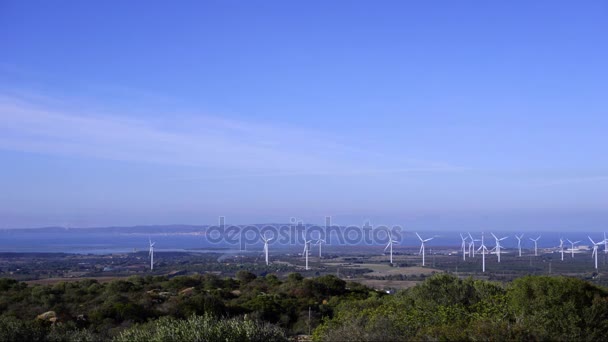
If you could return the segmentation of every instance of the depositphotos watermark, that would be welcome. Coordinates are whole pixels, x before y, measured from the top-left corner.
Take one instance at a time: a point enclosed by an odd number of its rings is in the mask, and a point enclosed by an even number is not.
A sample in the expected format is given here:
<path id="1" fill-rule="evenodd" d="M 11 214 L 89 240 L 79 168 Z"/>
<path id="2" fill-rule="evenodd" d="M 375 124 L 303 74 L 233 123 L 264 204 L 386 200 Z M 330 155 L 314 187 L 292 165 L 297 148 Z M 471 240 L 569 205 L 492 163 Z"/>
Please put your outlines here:
<path id="1" fill-rule="evenodd" d="M 325 218 L 325 225 L 306 224 L 293 218 L 290 219 L 290 224 L 242 225 L 225 225 L 225 217 L 219 217 L 218 226 L 210 226 L 206 231 L 205 237 L 210 244 L 220 244 L 239 245 L 240 249 L 246 249 L 247 245 L 253 245 L 261 243 L 267 240 L 269 244 L 292 245 L 301 245 L 307 242 L 316 242 L 320 240 L 326 245 L 358 245 L 365 244 L 370 245 L 385 244 L 392 240 L 396 242 L 401 242 L 403 229 L 399 226 L 372 225 L 369 221 L 360 226 L 353 225 L 345 226 L 333 225 L 329 216 Z"/>

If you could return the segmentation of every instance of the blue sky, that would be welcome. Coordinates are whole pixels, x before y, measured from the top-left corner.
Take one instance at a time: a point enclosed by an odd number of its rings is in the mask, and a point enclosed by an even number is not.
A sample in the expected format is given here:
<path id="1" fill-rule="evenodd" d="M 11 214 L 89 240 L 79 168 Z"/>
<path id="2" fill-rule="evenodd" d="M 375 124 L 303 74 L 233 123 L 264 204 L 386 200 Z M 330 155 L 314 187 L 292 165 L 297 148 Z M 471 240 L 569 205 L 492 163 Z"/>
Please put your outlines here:
<path id="1" fill-rule="evenodd" d="M 603 229 L 608 223 L 608 159 L 606 155 L 608 124 L 608 5 L 601 1 L 183 1 L 175 3 L 148 1 L 0 1 L 0 228 L 62 225 L 75 227 L 173 223 L 210 224 L 223 214 L 230 223 L 286 222 L 292 217 L 320 224 L 328 214 L 338 223 L 358 224 L 364 220 L 416 229 L 485 229 L 522 230 Z"/>

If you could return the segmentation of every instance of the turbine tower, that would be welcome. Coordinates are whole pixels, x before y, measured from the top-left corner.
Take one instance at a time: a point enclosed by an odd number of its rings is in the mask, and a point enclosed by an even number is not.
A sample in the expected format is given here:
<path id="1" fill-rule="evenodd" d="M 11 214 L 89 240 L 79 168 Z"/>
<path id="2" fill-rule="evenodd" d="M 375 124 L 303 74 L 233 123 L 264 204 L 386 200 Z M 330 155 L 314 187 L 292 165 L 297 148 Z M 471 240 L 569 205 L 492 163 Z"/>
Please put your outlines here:
<path id="1" fill-rule="evenodd" d="M 265 254 L 265 260 L 267 267 L 269 264 L 269 247 L 268 243 L 274 239 L 272 238 L 267 238 L 265 234 L 262 238 L 262 239 L 264 242 L 264 246 L 263 250 Z"/>
<path id="2" fill-rule="evenodd" d="M 149 249 L 150 265 L 150 269 L 153 270 L 154 260 L 154 248 L 155 242 L 152 242 L 150 238 L 149 239 Z"/>
<path id="3" fill-rule="evenodd" d="M 504 240 L 505 239 L 509 237 L 507 236 L 503 237 L 499 239 L 500 238 L 496 237 L 492 232 L 491 235 L 495 238 L 496 244 L 495 248 L 498 258 L 498 263 L 500 263 L 500 256 L 501 248 L 500 241 Z"/>
<path id="4" fill-rule="evenodd" d="M 518 241 L 518 245 L 519 257 L 521 257 L 522 256 L 521 251 L 521 239 L 523 238 L 524 234 L 519 235 L 521 236 L 515 235 L 515 237 L 516 237 Z"/>
<path id="5" fill-rule="evenodd" d="M 467 260 L 466 259 L 466 241 L 468 238 L 469 237 L 464 237 L 461 232 L 460 236 L 462 241 L 461 249 L 462 247 L 463 261 Z"/>
<path id="6" fill-rule="evenodd" d="M 386 251 L 390 246 L 390 262 L 392 265 L 393 261 L 393 243 L 398 243 L 398 241 L 392 239 L 392 235 L 391 235 L 390 231 L 387 231 L 389 239 L 389 241 L 387 245 L 384 250 L 386 253 Z M 424 267 L 424 264 L 423 265 Z"/>
<path id="7" fill-rule="evenodd" d="M 484 236 L 482 231 L 481 245 L 479 249 L 481 251 L 482 257 L 482 272 L 485 272 L 485 256 L 487 252 L 488 254 L 488 250 L 484 243 Z"/>
<path id="8" fill-rule="evenodd" d="M 434 239 L 434 237 L 433 237 L 426 239 L 422 239 L 418 233 L 416 233 L 421 242 L 421 248 L 419 254 L 422 254 L 422 266 L 425 266 L 425 243 Z"/>
<path id="9" fill-rule="evenodd" d="M 575 241 L 573 242 L 568 239 L 567 240 L 571 245 L 571 257 L 574 258 L 574 246 L 575 244 L 581 242 L 579 241 Z"/>
<path id="10" fill-rule="evenodd" d="M 307 240 L 309 241 L 305 241 L 303 253 L 303 255 L 305 258 L 305 270 L 309 270 L 308 264 L 309 248 L 309 244 L 313 241 L 311 240 Z"/>
<path id="11" fill-rule="evenodd" d="M 321 236 L 319 233 L 319 238 L 317 239 L 315 244 L 319 246 L 319 259 L 323 258 L 322 257 L 322 243 L 326 243 L 326 241 L 322 239 L 321 240 Z"/>
<path id="12" fill-rule="evenodd" d="M 537 243 L 541 236 L 540 235 L 535 239 L 530 238 L 530 240 L 534 242 L 534 243 L 535 248 L 534 246 L 535 256 L 539 255 L 537 253 Z"/>
<path id="13" fill-rule="evenodd" d="M 589 240 L 592 242 L 593 246 L 592 259 L 594 256 L 595 260 L 595 268 L 597 271 L 598 267 L 598 247 L 604 242 L 602 241 L 601 241 L 597 243 L 595 242 L 588 236 Z"/>
<path id="14" fill-rule="evenodd" d="M 560 246 L 559 246 L 561 254 L 561 261 L 565 260 L 564 259 L 564 249 L 563 247 L 564 241 L 561 237 L 560 240 Z"/>
<path id="15" fill-rule="evenodd" d="M 471 242 L 469 242 L 469 257 L 475 257 L 475 241 L 481 241 L 478 239 L 474 239 L 470 233 L 468 233 L 469 236 L 471 240 Z"/>

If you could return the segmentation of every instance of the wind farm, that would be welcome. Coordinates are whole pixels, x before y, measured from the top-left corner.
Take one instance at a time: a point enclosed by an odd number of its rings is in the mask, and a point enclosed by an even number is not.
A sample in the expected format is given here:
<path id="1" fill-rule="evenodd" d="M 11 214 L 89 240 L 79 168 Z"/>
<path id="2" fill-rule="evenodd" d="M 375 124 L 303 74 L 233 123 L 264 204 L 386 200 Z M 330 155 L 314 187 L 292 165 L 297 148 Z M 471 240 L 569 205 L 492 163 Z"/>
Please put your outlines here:
<path id="1" fill-rule="evenodd" d="M 608 286 L 608 254 L 601 253 L 606 241 L 592 239 L 600 234 L 584 235 L 592 245 L 580 244 L 580 232 L 553 234 L 543 233 L 544 238 L 527 241 L 508 238 L 522 235 L 496 230 L 491 232 L 405 231 L 382 230 L 369 235 L 379 237 L 376 242 L 355 244 L 339 243 L 335 235 L 314 232 L 315 227 L 307 227 L 303 234 L 296 234 L 297 240 L 283 234 L 268 234 L 268 225 L 261 225 L 255 234 L 246 245 L 205 245 L 201 248 L 176 248 L 176 238 L 183 237 L 183 244 L 198 240 L 197 244 L 203 244 L 204 236 L 180 232 L 170 233 L 166 228 L 160 232 L 146 232 L 143 240 L 140 229 L 130 242 L 137 247 L 116 252 L 72 254 L 47 253 L 43 259 L 32 254 L 0 253 L 0 275 L 8 275 L 5 260 L 13 266 L 10 276 L 26 282 L 32 286 L 53 286 L 59 283 L 77 283 L 90 280 L 96 284 L 124 284 L 139 276 L 143 279 L 166 279 L 177 282 L 214 277 L 235 279 L 244 282 L 254 278 L 290 283 L 294 279 L 334 279 L 361 286 L 386 296 L 402 290 L 412 289 L 442 275 L 465 281 L 490 281 L 494 283 L 510 284 L 519 278 L 533 276 L 577 278 L 601 286 Z M 255 295 L 270 301 L 272 296 L 265 291 Z M 475 258 L 469 251 L 471 242 L 475 243 Z M 566 258 L 573 250 L 577 258 Z M 74 232 L 61 231 L 67 237 Z M 107 241 L 121 241 L 114 236 Z M 160 296 L 151 290 L 149 296 Z M 189 287 L 179 291 L 191 291 Z"/>
<path id="2" fill-rule="evenodd" d="M 232 269 L 233 265 L 243 264 L 256 269 L 274 270 L 279 269 L 318 274 L 338 274 L 342 277 L 357 274 L 356 279 L 381 284 L 383 279 L 387 280 L 385 286 L 407 286 L 399 280 L 412 279 L 412 274 L 429 274 L 433 272 L 447 272 L 474 277 L 488 274 L 495 278 L 511 279 L 526 274 L 568 274 L 588 277 L 597 272 L 601 273 L 606 261 L 605 240 L 596 240 L 591 236 L 582 236 L 591 244 L 581 246 L 581 233 L 557 234 L 552 238 L 539 239 L 539 234 L 525 242 L 521 234 L 502 232 L 416 232 L 406 231 L 396 234 L 389 230 L 384 232 L 384 240 L 369 244 L 362 243 L 353 245 L 340 243 L 332 236 L 318 232 L 302 236 L 301 240 L 286 244 L 263 233 L 249 245 L 237 246 L 224 245 L 216 247 L 212 245 L 197 247 L 192 238 L 197 235 L 174 235 L 184 237 L 184 243 L 193 243 L 191 248 L 179 248 L 171 239 L 157 233 L 147 234 L 145 247 L 133 240 L 132 247 L 126 247 L 119 251 L 98 251 L 97 255 L 123 255 L 132 265 L 128 267 L 109 264 L 95 268 L 101 273 L 79 272 L 65 274 L 88 274 L 98 277 L 115 274 L 131 274 L 130 269 L 137 274 L 133 257 L 141 259 L 140 264 L 148 272 L 156 274 L 167 272 L 174 254 L 195 255 L 220 253 L 226 269 Z M 493 240 L 492 246 L 488 248 L 487 241 L 488 234 Z M 143 250 L 147 250 L 145 259 L 140 257 Z M 315 247 L 315 257 L 311 258 L 312 247 Z M 63 230 L 61 234 L 76 234 Z M 28 278 L 34 280 L 40 277 L 35 275 Z M 488 255 L 497 255 L 489 260 Z"/>
<path id="3" fill-rule="evenodd" d="M 351 341 L 600 341 L 608 335 L 608 158 L 604 158 L 608 127 L 608 43 L 608 14 L 606 1 L 392 1 L 134 1 L 4 1 L 0 2 L 0 269 L 0 341 L 111 341 L 115 342 L 186 341 L 342 342 Z"/>

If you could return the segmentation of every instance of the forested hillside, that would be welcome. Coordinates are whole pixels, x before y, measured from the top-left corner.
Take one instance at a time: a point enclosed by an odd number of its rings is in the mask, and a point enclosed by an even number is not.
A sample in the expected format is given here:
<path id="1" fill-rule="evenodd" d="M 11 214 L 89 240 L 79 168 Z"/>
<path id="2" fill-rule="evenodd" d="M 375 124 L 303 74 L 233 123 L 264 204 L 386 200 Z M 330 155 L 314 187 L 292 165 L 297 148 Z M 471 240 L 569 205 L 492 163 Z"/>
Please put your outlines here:
<path id="1" fill-rule="evenodd" d="M 608 333 L 608 291 L 579 279 L 562 277 L 524 277 L 506 285 L 480 280 L 462 279 L 446 274 L 435 275 L 417 286 L 390 295 L 355 283 L 348 283 L 334 276 L 304 278 L 295 272 L 282 280 L 272 275 L 260 277 L 242 270 L 235 278 L 219 278 L 213 275 L 168 277 L 133 277 L 103 284 L 90 280 L 46 286 L 31 286 L 8 279 L 0 279 L 0 341 L 27 340 L 50 341 L 89 340 L 148 341 L 172 339 L 187 340 L 237 340 L 280 341 L 299 334 L 312 334 L 315 340 L 331 341 L 354 340 L 560 340 L 599 340 Z"/>

